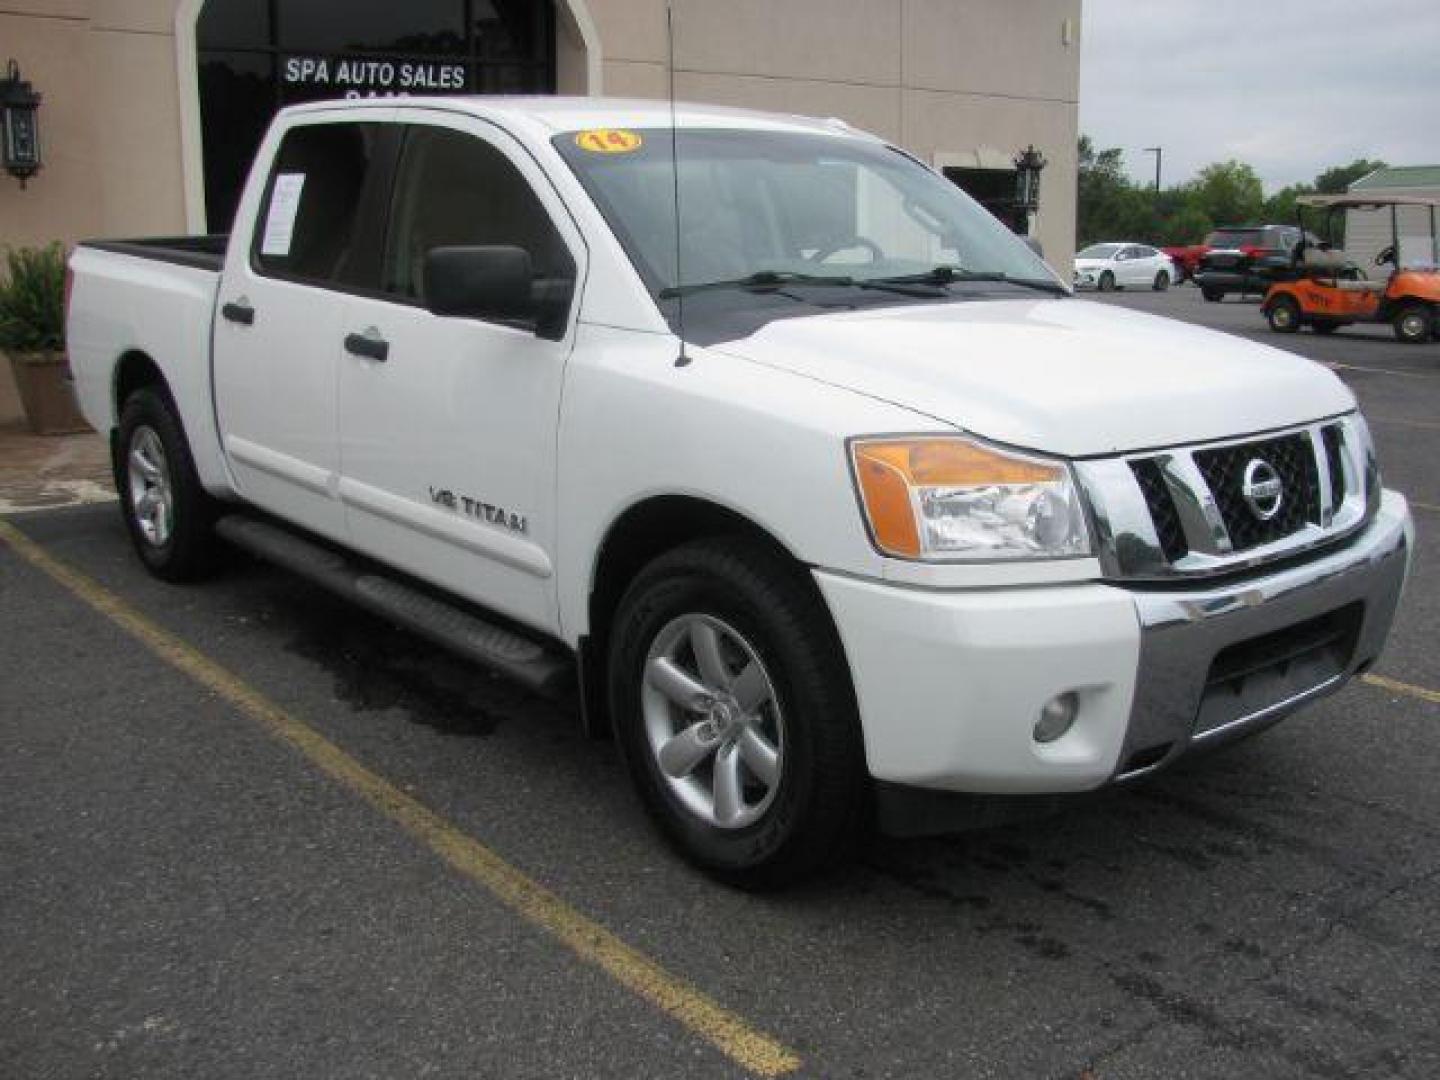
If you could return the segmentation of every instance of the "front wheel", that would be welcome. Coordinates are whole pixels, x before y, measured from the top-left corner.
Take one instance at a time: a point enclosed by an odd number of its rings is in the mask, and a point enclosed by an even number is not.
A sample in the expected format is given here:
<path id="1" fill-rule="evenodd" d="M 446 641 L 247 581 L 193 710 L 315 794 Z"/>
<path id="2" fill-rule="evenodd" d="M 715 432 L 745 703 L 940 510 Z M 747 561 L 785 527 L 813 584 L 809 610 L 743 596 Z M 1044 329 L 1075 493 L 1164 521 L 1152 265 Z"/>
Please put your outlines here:
<path id="1" fill-rule="evenodd" d="M 1270 327 L 1275 331 L 1281 333 L 1295 333 L 1301 325 L 1301 311 L 1297 302 L 1289 295 L 1281 295 L 1270 303 L 1266 312 Z"/>
<path id="2" fill-rule="evenodd" d="M 1098 290 L 1102 292 L 1107 292 L 1114 291 L 1116 287 L 1116 279 L 1112 272 L 1107 270 L 1102 273 L 1098 282 Z"/>
<path id="3" fill-rule="evenodd" d="M 131 394 L 122 409 L 116 446 L 115 479 L 125 523 L 138 556 L 152 574 L 167 581 L 180 581 L 197 579 L 213 567 L 217 542 L 211 530 L 215 505 L 199 481 L 180 422 L 167 395 L 148 387 Z"/>
<path id="4" fill-rule="evenodd" d="M 608 667 L 609 699 L 618 743 L 642 803 L 667 839 L 690 861 L 729 883 L 751 888 L 776 887 L 814 873 L 842 857 L 861 833 L 868 788 L 853 692 L 838 638 L 821 600 L 801 571 L 762 545 L 739 537 L 694 542 L 661 556 L 640 573 L 622 599 L 612 628 Z"/>
<path id="5" fill-rule="evenodd" d="M 1395 314 L 1392 325 L 1396 338 L 1403 343 L 1412 344 L 1421 344 L 1428 340 L 1433 330 L 1433 317 L 1429 308 L 1424 303 L 1412 302 L 1403 305 Z"/>

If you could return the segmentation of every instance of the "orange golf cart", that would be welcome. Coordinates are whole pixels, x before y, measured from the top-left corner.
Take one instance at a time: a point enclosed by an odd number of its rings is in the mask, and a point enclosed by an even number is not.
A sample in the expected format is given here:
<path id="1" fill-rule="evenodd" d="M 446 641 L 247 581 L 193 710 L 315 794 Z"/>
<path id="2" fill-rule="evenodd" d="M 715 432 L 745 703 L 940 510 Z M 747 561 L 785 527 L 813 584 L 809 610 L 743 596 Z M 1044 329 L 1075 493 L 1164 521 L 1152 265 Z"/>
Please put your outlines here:
<path id="1" fill-rule="evenodd" d="M 1390 243 L 1375 256 L 1376 278 L 1372 280 L 1366 270 L 1349 261 L 1341 250 L 1302 241 L 1293 278 L 1270 286 L 1261 309 L 1275 332 L 1292 333 L 1304 326 L 1323 334 L 1353 323 L 1390 323 L 1399 341 L 1418 344 L 1440 335 L 1440 239 L 1435 228 L 1440 199 L 1415 196 L 1356 194 L 1300 196 L 1297 200 L 1303 230 L 1307 208 L 1326 215 L 1322 235 L 1333 236 L 1334 215 L 1351 210 L 1388 215 Z M 1421 212 L 1407 211 L 1408 219 L 1428 218 L 1429 243 L 1402 236 L 1400 226 L 1401 208 L 1420 207 Z"/>

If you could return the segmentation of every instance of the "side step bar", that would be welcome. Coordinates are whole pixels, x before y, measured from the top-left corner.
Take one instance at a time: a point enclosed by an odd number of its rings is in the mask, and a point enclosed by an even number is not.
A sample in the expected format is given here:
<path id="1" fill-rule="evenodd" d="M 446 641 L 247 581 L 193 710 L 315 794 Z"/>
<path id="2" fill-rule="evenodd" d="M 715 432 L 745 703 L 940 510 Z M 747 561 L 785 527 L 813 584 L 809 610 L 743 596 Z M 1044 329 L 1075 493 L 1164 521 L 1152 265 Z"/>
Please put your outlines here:
<path id="1" fill-rule="evenodd" d="M 459 606 L 451 604 L 375 570 L 351 561 L 345 554 L 298 535 L 279 525 L 242 514 L 230 514 L 216 521 L 215 532 L 234 545 L 294 573 L 465 658 L 485 666 L 551 699 L 563 697 L 575 686 L 575 664 L 573 656 L 558 647 L 548 645 L 482 619 Z"/>

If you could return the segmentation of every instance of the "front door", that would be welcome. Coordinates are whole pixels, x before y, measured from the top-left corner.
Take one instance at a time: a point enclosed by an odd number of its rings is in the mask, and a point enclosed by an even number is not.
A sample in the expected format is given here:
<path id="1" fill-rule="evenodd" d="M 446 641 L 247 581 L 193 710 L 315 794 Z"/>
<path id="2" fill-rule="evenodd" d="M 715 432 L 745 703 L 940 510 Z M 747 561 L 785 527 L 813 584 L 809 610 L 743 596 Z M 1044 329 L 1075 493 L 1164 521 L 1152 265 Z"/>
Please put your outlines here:
<path id="1" fill-rule="evenodd" d="M 342 474 L 340 489 L 354 546 L 452 591 L 543 629 L 557 627 L 554 581 L 556 428 L 565 367 L 572 340 L 569 321 L 549 338 L 530 327 L 433 315 L 425 306 L 424 259 L 429 249 L 454 245 L 514 245 L 529 251 L 538 280 L 574 283 L 584 255 L 578 232 L 538 167 L 510 137 L 480 120 L 431 112 L 404 126 L 378 297 L 351 297 L 345 306 L 342 331 L 348 345 L 338 360 Z"/>
<path id="2" fill-rule="evenodd" d="M 337 371 L 346 287 L 366 273 L 365 256 L 369 230 L 367 204 L 382 167 L 378 163 L 383 124 L 331 121 L 291 127 L 282 138 L 250 219 L 256 222 L 253 236 L 231 236 L 214 335 L 214 378 L 217 412 L 224 448 L 240 493 L 256 505 L 327 536 L 344 538 L 344 511 L 338 499 L 339 443 L 336 422 Z"/>

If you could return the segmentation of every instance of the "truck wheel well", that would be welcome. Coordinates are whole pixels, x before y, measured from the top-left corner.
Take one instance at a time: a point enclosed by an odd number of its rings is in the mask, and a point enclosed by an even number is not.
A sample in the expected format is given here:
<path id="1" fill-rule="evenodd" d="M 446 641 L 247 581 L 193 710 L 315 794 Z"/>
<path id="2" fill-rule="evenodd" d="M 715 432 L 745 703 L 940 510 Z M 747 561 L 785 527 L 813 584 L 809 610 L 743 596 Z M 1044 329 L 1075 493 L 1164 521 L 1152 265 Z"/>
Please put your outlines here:
<path id="1" fill-rule="evenodd" d="M 159 368 L 148 355 L 137 350 L 125 353 L 116 364 L 114 379 L 114 412 L 117 418 L 127 399 L 137 390 L 158 385 L 168 395 L 168 386 Z"/>
<path id="2" fill-rule="evenodd" d="M 629 509 L 612 525 L 599 549 L 589 601 L 589 634 L 581 643 L 581 660 L 586 733 L 596 736 L 608 735 L 609 724 L 604 705 L 603 675 L 609 626 L 625 590 L 643 568 L 661 554 L 690 541 L 706 537 L 734 535 L 752 538 L 772 548 L 799 571 L 804 565 L 769 532 L 737 512 L 693 496 L 668 495 L 653 497 Z M 804 578 L 814 587 L 808 573 Z"/>

